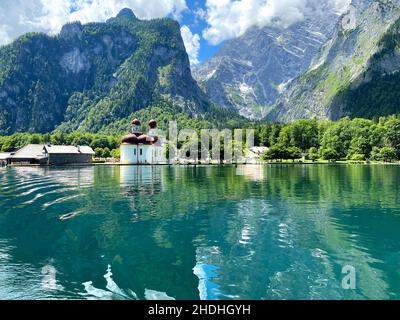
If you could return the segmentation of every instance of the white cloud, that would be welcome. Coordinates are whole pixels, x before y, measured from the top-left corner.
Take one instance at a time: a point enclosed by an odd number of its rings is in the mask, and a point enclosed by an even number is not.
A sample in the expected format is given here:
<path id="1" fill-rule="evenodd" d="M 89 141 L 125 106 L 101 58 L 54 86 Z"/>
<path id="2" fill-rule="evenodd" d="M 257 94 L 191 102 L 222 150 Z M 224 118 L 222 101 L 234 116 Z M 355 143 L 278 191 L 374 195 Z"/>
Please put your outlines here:
<path id="1" fill-rule="evenodd" d="M 92 22 L 103 21 L 115 15 L 123 8 L 131 8 L 140 19 L 148 19 L 165 17 L 171 15 L 176 18 L 187 9 L 186 0 L 76 0 L 0 0 L 0 45 L 5 44 L 11 41 L 22 34 L 27 32 L 38 31 L 50 33 L 57 33 L 65 23 L 78 20 L 83 23 Z"/>
<path id="2" fill-rule="evenodd" d="M 181 27 L 181 32 L 182 36 L 190 61 L 192 65 L 196 65 L 199 64 L 200 39 L 200 36 L 197 34 L 193 34 L 189 28 L 189 27 L 185 25 Z"/>
<path id="3" fill-rule="evenodd" d="M 277 25 L 287 27 L 296 22 L 302 21 L 307 16 L 313 14 L 319 10 L 324 10 L 327 5 L 336 9 L 338 13 L 343 12 L 348 6 L 351 0 L 206 0 L 206 15 L 205 19 L 209 26 L 203 33 L 203 37 L 211 44 L 217 44 L 227 39 L 234 38 L 243 35 L 249 28 L 254 26 L 263 27 L 269 25 Z"/>

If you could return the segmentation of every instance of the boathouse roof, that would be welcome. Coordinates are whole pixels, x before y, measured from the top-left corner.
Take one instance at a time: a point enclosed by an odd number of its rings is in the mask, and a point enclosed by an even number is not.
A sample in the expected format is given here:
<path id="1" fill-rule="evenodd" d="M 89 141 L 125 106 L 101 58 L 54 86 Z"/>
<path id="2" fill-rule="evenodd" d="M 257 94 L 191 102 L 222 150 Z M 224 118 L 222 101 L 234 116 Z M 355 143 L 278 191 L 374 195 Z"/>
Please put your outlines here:
<path id="1" fill-rule="evenodd" d="M 30 144 L 20 149 L 13 154 L 11 158 L 18 159 L 34 159 L 41 158 L 45 157 L 43 150 L 44 145 L 32 144 Z"/>
<path id="2" fill-rule="evenodd" d="M 95 153 L 91 147 L 87 146 L 68 146 L 48 145 L 44 145 L 44 150 L 49 154 L 85 154 L 94 155 Z"/>
<path id="3" fill-rule="evenodd" d="M 12 156 L 12 153 L 8 152 L 0 152 L 0 161 L 2 160 L 6 160 Z"/>
<path id="4" fill-rule="evenodd" d="M 94 155 L 95 153 L 91 147 L 87 146 L 66 146 L 35 144 L 29 144 L 19 150 L 9 157 L 15 159 L 35 159 L 46 158 L 46 154 L 83 154 Z"/>

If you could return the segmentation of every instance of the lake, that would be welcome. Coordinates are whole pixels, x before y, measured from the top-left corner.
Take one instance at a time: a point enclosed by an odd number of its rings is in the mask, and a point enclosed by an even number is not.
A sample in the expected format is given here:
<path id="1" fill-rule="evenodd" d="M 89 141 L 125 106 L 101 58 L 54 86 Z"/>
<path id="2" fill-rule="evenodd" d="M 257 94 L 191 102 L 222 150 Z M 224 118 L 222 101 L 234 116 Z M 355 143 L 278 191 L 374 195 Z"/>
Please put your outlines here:
<path id="1" fill-rule="evenodd" d="M 152 166 L 107 166 L 51 168 L 24 167 L 0 168 L 0 299 L 283 299 L 400 299 L 400 166 L 330 165 L 287 165 L 224 167 L 212 166 L 184 167 Z M 354 267 L 356 274 L 355 290 L 347 290 L 341 285 L 345 276 L 342 272 L 345 265 Z"/>

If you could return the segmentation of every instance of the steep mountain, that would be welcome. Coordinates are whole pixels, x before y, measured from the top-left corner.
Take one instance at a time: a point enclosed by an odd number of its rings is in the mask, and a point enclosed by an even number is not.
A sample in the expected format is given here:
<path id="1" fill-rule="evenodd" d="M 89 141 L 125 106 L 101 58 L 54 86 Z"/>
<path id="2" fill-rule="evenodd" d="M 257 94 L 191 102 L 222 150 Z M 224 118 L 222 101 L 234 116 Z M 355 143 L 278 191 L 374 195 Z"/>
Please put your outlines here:
<path id="1" fill-rule="evenodd" d="M 168 100 L 183 111 L 196 116 L 209 110 L 209 102 L 191 75 L 189 60 L 181 37 L 179 23 L 170 19 L 160 19 L 148 21 L 139 21 L 131 10 L 123 9 L 118 16 L 103 23 L 92 23 L 83 25 L 78 22 L 65 25 L 59 35 L 53 36 L 37 33 L 26 34 L 9 45 L 0 48 L 0 135 L 23 131 L 38 132 L 48 132 L 56 128 L 66 131 L 77 130 L 98 131 L 103 130 L 116 121 L 123 119 L 138 110 L 149 106 L 161 100 Z"/>
<path id="2" fill-rule="evenodd" d="M 348 12 L 342 17 L 333 37 L 324 47 L 317 59 L 309 70 L 289 85 L 285 93 L 279 100 L 267 118 L 273 121 L 289 121 L 301 118 L 308 118 L 312 117 L 338 119 L 345 116 L 358 117 L 370 117 L 400 113 L 400 0 L 377 0 L 373 1 L 359 0 L 354 0 Z"/>
<path id="3" fill-rule="evenodd" d="M 294 24 L 287 28 L 277 26 L 260 28 L 254 27 L 246 32 L 243 36 L 226 42 L 215 56 L 207 62 L 193 70 L 194 77 L 212 101 L 221 106 L 236 111 L 249 118 L 262 118 L 270 109 L 278 97 L 284 90 L 287 83 L 307 70 L 312 60 L 323 45 L 331 36 L 340 15 L 325 1 L 317 5 L 314 11 L 310 12 L 304 21 Z"/>

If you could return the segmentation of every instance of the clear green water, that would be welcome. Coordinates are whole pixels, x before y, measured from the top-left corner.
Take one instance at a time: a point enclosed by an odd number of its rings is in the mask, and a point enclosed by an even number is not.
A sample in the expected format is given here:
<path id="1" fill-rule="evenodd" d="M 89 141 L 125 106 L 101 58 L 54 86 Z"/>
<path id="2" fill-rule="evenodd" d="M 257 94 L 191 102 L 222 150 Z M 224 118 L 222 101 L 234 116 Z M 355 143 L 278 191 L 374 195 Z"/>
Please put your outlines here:
<path id="1" fill-rule="evenodd" d="M 181 299 L 400 299 L 400 167 L 394 166 L 285 166 L 212 167 L 103 167 L 63 168 L 0 168 L 0 299 L 153 299 L 170 297 Z M 341 268 L 351 264 L 357 271 L 356 290 L 343 290 Z"/>

